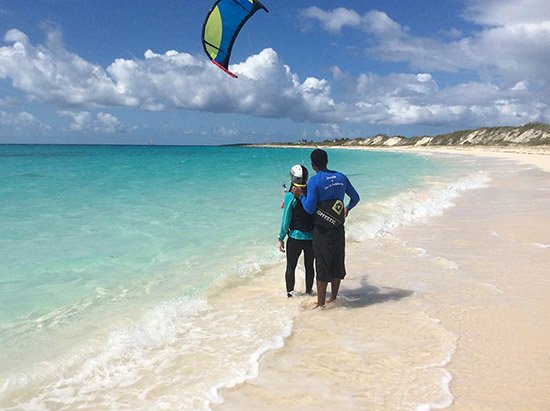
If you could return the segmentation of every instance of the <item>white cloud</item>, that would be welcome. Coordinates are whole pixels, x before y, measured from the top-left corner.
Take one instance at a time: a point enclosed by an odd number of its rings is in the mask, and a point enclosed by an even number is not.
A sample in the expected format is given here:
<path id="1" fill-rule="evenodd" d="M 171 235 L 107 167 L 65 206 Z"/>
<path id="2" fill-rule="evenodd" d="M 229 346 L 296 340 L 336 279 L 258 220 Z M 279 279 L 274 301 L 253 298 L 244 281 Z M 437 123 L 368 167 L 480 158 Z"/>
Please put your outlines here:
<path id="1" fill-rule="evenodd" d="M 440 88 L 435 80 L 427 73 L 415 74 L 394 74 L 386 76 L 379 76 L 372 74 L 363 74 L 356 78 L 348 76 L 345 85 L 341 85 L 347 92 L 347 101 L 345 110 L 342 103 L 338 105 L 339 111 L 346 121 L 352 123 L 394 124 L 405 125 L 409 124 L 456 125 L 464 124 L 475 125 L 521 124 L 531 121 L 550 121 L 550 113 L 548 104 L 543 102 L 531 91 L 520 86 L 511 88 L 501 88 L 493 84 L 474 82 L 460 84 L 454 87 Z"/>
<path id="2" fill-rule="evenodd" d="M 378 76 L 367 72 L 354 77 L 339 67 L 332 67 L 333 79 L 310 77 L 302 79 L 283 62 L 275 50 L 268 48 L 230 67 L 240 78 L 232 79 L 204 58 L 172 50 L 162 54 L 147 50 L 142 59 L 117 59 L 106 68 L 93 64 L 66 50 L 58 35 L 50 35 L 45 45 L 32 45 L 25 33 L 11 29 L 4 38 L 8 45 L 0 48 L 0 78 L 9 79 L 14 87 L 25 92 L 29 97 L 58 107 L 60 115 L 72 119 L 69 128 L 73 130 L 92 130 L 110 133 L 128 129 L 118 118 L 103 111 L 93 115 L 89 108 L 121 106 L 152 110 L 181 109 L 291 119 L 295 121 L 328 124 L 441 124 L 450 123 L 474 125 L 503 123 L 516 124 L 532 121 L 549 121 L 548 102 L 536 87 L 541 78 L 533 76 L 533 59 L 526 58 L 526 65 L 531 66 L 520 76 L 510 76 L 510 84 L 500 84 L 494 81 L 464 83 L 453 87 L 440 87 L 429 67 L 441 65 L 449 69 L 476 66 L 475 58 L 469 55 L 476 47 L 489 48 L 480 39 L 469 38 L 450 43 L 411 36 L 408 29 L 399 25 L 383 13 L 374 11 L 362 17 L 371 20 L 370 30 L 374 36 L 380 35 L 379 45 L 374 51 L 389 59 L 408 59 L 412 65 L 428 66 L 413 73 Z M 342 27 L 355 24 L 349 12 L 346 17 L 327 23 L 327 27 Z M 218 130 L 223 134 L 230 135 L 232 129 Z M 415 64 L 418 55 L 427 59 Z M 511 72 L 514 68 L 513 61 L 507 63 Z"/>
<path id="3" fill-rule="evenodd" d="M 470 20 L 483 25 L 496 26 L 503 26 L 521 24 L 541 23 L 550 21 L 550 3 L 546 0 L 468 0 L 465 15 Z"/>
<path id="4" fill-rule="evenodd" d="M 365 14 L 363 18 L 363 23 L 361 26 L 365 31 L 373 33 L 390 40 L 398 39 L 407 36 L 408 29 L 394 21 L 385 13 L 376 9 Z"/>
<path id="5" fill-rule="evenodd" d="M 528 88 L 528 84 L 524 81 L 521 81 L 517 83 L 511 88 L 511 90 L 516 91 L 522 91 L 527 89 Z"/>
<path id="6" fill-rule="evenodd" d="M 88 124 L 92 123 L 92 117 L 91 113 L 86 111 L 82 112 L 74 112 L 66 110 L 57 112 L 59 115 L 73 118 L 72 119 L 72 123 L 69 125 L 70 130 L 76 131 L 80 131 L 88 128 Z"/>
<path id="7" fill-rule="evenodd" d="M 101 112 L 97 114 L 97 123 L 100 129 L 108 133 L 111 133 L 124 130 L 125 128 L 123 124 L 117 117 L 113 115 L 108 113 Z"/>
<path id="8" fill-rule="evenodd" d="M 352 10 L 340 7 L 329 11 L 325 11 L 317 7 L 311 7 L 301 12 L 302 17 L 306 19 L 311 19 L 318 20 L 325 29 L 331 32 L 339 32 L 343 27 L 350 26 L 357 26 L 361 24 L 361 16 L 356 12 Z"/>
<path id="9" fill-rule="evenodd" d="M 18 131 L 27 130 L 40 130 L 45 131 L 50 129 L 50 126 L 44 123 L 39 120 L 33 115 L 25 111 L 15 113 L 3 111 L 0 111 L 0 125 L 13 128 Z"/>
<path id="10" fill-rule="evenodd" d="M 238 131 L 234 126 L 232 127 L 221 127 L 219 128 L 214 130 L 215 134 L 217 134 L 226 137 L 232 137 L 238 135 Z"/>
<path id="11" fill-rule="evenodd" d="M 12 96 L 8 96 L 0 98 L 0 107 L 18 107 L 23 106 L 25 102 L 19 98 Z"/>
<path id="12" fill-rule="evenodd" d="M 170 52 L 162 55 L 147 51 L 145 60 L 117 60 L 106 69 L 118 91 L 130 99 L 138 101 L 138 106 L 147 109 L 180 109 L 247 114 L 268 117 L 290 117 L 298 120 L 302 116 L 319 119 L 322 112 L 332 108 L 326 84 L 321 80 L 312 87 L 313 80 L 308 79 L 302 84 L 290 68 L 281 62 L 277 53 L 272 49 L 265 49 L 258 54 L 251 56 L 243 62 L 231 66 L 231 70 L 239 76 L 238 80 L 232 79 L 209 62 L 185 53 Z"/>
<path id="13" fill-rule="evenodd" d="M 441 35 L 455 40 L 464 37 L 464 34 L 459 30 L 455 28 L 449 28 L 451 29 L 444 30 L 440 30 L 439 32 Z"/>
<path id="14" fill-rule="evenodd" d="M 306 134 L 309 137 L 313 136 L 319 139 L 349 137 L 350 133 L 348 130 L 342 130 L 342 127 L 338 124 L 332 123 L 324 124 L 319 128 L 310 133 Z"/>
<path id="15" fill-rule="evenodd" d="M 463 36 L 449 40 L 438 37 L 421 37 L 412 35 L 407 27 L 401 25 L 393 20 L 383 12 L 374 10 L 360 16 L 361 24 L 352 24 L 375 39 L 377 43 L 367 51 L 376 57 L 386 60 L 407 63 L 416 69 L 437 71 L 456 72 L 463 70 L 471 70 L 479 73 L 480 77 L 489 78 L 514 84 L 520 81 L 528 81 L 541 87 L 548 93 L 550 89 L 550 54 L 547 49 L 550 42 L 550 3 L 546 0 L 491 0 L 477 1 L 472 0 L 467 11 L 469 18 L 485 26 L 471 36 Z M 318 10 L 308 18 L 320 21 L 321 27 L 331 31 L 322 17 L 331 16 L 335 12 Z M 455 36 L 460 33 L 455 31 Z"/>
<path id="16" fill-rule="evenodd" d="M 33 46 L 25 34 L 15 29 L 7 32 L 3 39 L 12 45 L 0 48 L 0 78 L 9 78 L 15 87 L 28 93 L 38 99 L 45 102 L 63 105 L 79 105 L 83 104 L 98 105 L 133 105 L 131 99 L 116 90 L 115 85 L 100 66 L 88 62 L 63 48 L 58 36 L 50 34 L 46 45 Z"/>
<path id="17" fill-rule="evenodd" d="M 416 75 L 417 79 L 420 83 L 426 83 L 432 81 L 432 77 L 431 74 L 427 73 L 420 73 Z"/>
<path id="18" fill-rule="evenodd" d="M 92 131 L 108 133 L 113 133 L 119 131 L 123 131 L 126 129 L 121 121 L 115 116 L 111 114 L 102 112 L 97 113 L 95 116 L 91 113 L 87 111 L 78 111 L 62 110 L 57 113 L 62 116 L 71 118 L 72 122 L 69 126 L 70 131 Z"/>

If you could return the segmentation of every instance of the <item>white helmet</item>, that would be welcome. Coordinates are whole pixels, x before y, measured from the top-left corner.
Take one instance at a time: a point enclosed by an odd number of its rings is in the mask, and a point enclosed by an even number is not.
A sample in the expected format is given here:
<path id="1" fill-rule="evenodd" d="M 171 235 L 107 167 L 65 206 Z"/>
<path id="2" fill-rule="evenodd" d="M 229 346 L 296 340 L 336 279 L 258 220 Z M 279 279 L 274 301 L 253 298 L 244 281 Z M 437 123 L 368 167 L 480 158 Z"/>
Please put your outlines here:
<path id="1" fill-rule="evenodd" d="M 292 183 L 296 185 L 305 186 L 306 183 L 308 179 L 308 174 L 309 174 L 307 169 L 304 165 L 297 164 L 292 167 L 290 171 L 290 179 Z"/>

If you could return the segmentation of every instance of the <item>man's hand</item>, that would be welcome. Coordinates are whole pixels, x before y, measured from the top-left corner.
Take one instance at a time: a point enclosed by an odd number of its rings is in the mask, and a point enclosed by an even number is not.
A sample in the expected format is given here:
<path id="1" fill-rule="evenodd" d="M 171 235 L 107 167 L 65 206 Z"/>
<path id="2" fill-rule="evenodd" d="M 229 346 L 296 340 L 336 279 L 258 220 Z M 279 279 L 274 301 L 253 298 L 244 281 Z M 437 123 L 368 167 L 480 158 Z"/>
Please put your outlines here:
<path id="1" fill-rule="evenodd" d="M 284 241 L 279 241 L 279 243 L 278 247 L 279 251 L 283 253 L 285 252 Z"/>
<path id="2" fill-rule="evenodd" d="M 294 197 L 299 198 L 303 195 L 303 189 L 299 187 L 295 186 L 293 186 L 291 190 L 292 194 L 293 192 Z"/>
<path id="3" fill-rule="evenodd" d="M 347 207 L 345 207 L 344 210 L 344 218 L 347 218 L 349 211 Z"/>

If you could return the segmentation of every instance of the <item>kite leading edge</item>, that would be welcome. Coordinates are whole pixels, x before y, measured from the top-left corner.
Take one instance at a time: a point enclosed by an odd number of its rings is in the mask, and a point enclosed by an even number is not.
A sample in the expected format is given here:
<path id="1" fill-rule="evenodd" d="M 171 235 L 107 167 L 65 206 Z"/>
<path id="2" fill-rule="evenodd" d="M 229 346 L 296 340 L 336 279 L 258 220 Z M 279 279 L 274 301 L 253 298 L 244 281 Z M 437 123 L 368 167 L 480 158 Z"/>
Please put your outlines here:
<path id="1" fill-rule="evenodd" d="M 212 62 L 232 77 L 238 77 L 228 69 L 229 61 L 233 45 L 240 30 L 250 17 L 257 11 L 262 9 L 269 13 L 267 8 L 258 0 L 217 0 L 208 14 L 203 25 L 202 38 L 203 47 L 206 53 Z"/>

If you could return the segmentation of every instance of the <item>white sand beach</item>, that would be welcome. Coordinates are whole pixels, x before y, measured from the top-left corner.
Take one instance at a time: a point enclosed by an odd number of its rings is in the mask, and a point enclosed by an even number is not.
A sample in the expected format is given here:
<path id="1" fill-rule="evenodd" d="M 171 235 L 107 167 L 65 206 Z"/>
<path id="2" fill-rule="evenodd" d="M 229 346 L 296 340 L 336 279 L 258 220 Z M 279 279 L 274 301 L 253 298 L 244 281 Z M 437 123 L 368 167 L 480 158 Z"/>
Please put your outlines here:
<path id="1" fill-rule="evenodd" d="M 261 358 L 258 377 L 232 388 L 221 390 L 224 401 L 213 408 L 224 410 L 252 409 L 279 410 L 379 409 L 383 410 L 448 408 L 459 410 L 544 410 L 550 407 L 550 157 L 548 149 L 447 148 L 402 148 L 424 155 L 444 155 L 475 162 L 478 169 L 488 177 L 487 187 L 463 192 L 443 214 L 395 229 L 370 241 L 347 243 L 347 277 L 342 283 L 340 298 L 324 310 L 311 310 L 314 301 L 304 296 L 302 312 L 295 320 L 292 332 L 282 349 L 269 352 Z"/>
<path id="2" fill-rule="evenodd" d="M 544 146 L 472 146 L 468 147 L 462 146 L 431 146 L 429 147 L 411 147 L 409 150 L 420 152 L 441 153 L 462 154 L 488 158 L 502 158 L 526 164 L 533 165 L 547 172 L 550 172 L 550 146 Z"/>

